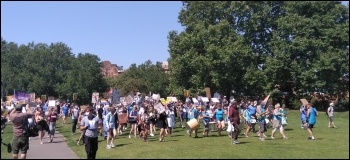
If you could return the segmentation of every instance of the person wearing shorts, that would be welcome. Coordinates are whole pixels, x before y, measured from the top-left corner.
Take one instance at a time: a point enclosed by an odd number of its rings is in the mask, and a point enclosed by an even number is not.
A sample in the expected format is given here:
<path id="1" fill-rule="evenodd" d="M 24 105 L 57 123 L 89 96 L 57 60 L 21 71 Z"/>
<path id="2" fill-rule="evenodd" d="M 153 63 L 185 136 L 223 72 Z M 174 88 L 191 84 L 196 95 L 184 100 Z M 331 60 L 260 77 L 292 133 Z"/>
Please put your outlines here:
<path id="1" fill-rule="evenodd" d="M 20 159 L 26 159 L 26 155 L 28 150 L 29 150 L 29 138 L 28 136 L 23 134 L 23 125 L 29 125 L 27 124 L 23 124 L 24 121 L 27 121 L 27 119 L 34 116 L 33 113 L 29 107 L 28 103 L 25 109 L 26 109 L 27 112 L 26 113 L 22 113 L 22 106 L 21 104 L 17 104 L 15 109 L 12 110 L 9 117 L 13 124 L 13 140 L 12 145 L 13 159 L 18 159 L 18 154 L 20 151 Z"/>

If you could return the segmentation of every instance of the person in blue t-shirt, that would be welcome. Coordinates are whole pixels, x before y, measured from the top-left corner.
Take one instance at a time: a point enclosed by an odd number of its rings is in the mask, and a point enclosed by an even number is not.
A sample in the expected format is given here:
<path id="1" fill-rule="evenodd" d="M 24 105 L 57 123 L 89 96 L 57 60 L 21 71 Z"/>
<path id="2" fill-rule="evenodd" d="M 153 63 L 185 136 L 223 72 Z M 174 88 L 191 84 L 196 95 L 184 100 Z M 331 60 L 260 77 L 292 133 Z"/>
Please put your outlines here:
<path id="1" fill-rule="evenodd" d="M 63 117 L 63 123 L 62 121 L 63 124 L 61 125 L 65 125 L 66 124 L 66 120 L 68 116 L 69 108 L 67 103 L 64 103 L 61 109 L 61 114 Z"/>
<path id="2" fill-rule="evenodd" d="M 313 140 L 315 139 L 313 133 L 312 129 L 316 123 L 316 118 L 318 115 L 318 113 L 316 109 L 312 107 L 312 104 L 310 103 L 308 104 L 307 105 L 307 125 L 308 123 L 307 131 L 309 132 L 310 136 L 307 138 Z"/>
<path id="3" fill-rule="evenodd" d="M 135 103 L 134 102 L 130 104 L 127 106 L 127 111 L 128 119 L 129 119 L 131 111 L 133 110 Z M 129 123 L 130 124 L 130 128 L 131 128 L 131 124 Z M 127 127 L 126 128 L 127 130 Z"/>
<path id="4" fill-rule="evenodd" d="M 225 123 L 224 118 L 225 112 L 223 108 L 222 109 L 222 104 L 218 103 L 220 104 L 217 104 L 217 108 L 214 113 L 216 119 L 218 132 L 218 135 L 221 136 L 221 132 L 223 129 L 224 127 L 225 129 Z"/>

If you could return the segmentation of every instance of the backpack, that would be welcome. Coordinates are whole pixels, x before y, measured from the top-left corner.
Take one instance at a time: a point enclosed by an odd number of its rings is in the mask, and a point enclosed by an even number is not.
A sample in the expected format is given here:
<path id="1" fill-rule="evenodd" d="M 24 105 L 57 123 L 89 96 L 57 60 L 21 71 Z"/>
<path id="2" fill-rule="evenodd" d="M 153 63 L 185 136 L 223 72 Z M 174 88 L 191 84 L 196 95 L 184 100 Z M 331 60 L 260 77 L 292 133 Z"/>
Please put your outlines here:
<path id="1" fill-rule="evenodd" d="M 36 137 L 40 134 L 38 134 L 38 130 L 36 126 L 35 127 L 35 123 L 34 125 L 29 125 L 28 120 L 28 118 L 23 118 L 22 124 L 23 126 L 23 132 L 22 132 L 24 136 L 31 137 Z"/>

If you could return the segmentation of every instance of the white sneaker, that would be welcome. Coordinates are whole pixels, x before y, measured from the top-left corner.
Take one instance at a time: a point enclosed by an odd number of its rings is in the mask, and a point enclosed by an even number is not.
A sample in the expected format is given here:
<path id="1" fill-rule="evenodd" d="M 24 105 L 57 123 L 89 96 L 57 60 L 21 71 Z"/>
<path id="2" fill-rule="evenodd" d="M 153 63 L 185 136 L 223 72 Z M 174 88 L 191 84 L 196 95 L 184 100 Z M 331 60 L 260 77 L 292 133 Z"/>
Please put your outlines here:
<path id="1" fill-rule="evenodd" d="M 131 135 L 129 135 L 129 138 L 131 138 Z"/>
<path id="2" fill-rule="evenodd" d="M 155 135 L 153 133 L 149 135 L 153 137 Z"/>
<path id="3" fill-rule="evenodd" d="M 111 148 L 115 148 L 115 145 L 111 142 L 110 146 Z"/>
<path id="4" fill-rule="evenodd" d="M 111 146 L 109 145 L 108 144 L 106 148 L 108 149 L 111 149 Z"/>

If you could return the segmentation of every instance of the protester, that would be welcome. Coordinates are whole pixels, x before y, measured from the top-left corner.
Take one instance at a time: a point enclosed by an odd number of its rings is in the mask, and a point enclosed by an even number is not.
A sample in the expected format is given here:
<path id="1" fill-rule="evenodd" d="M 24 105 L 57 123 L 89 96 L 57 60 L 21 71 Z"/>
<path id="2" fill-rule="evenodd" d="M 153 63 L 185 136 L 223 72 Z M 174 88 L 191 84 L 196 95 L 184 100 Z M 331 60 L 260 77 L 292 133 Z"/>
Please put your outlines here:
<path id="1" fill-rule="evenodd" d="M 333 128 L 337 128 L 334 123 L 334 103 L 330 103 L 330 105 L 327 109 L 327 113 L 329 120 L 328 126 L 330 129 L 332 123 Z"/>
<path id="2" fill-rule="evenodd" d="M 312 107 L 312 104 L 310 103 L 308 104 L 307 105 L 307 130 L 310 136 L 309 135 L 308 139 L 315 140 L 312 128 L 314 128 L 314 126 L 316 123 L 316 118 L 318 115 L 318 113 L 316 109 Z"/>
<path id="3" fill-rule="evenodd" d="M 233 133 L 234 133 L 232 137 L 230 138 L 234 138 L 234 143 L 236 144 L 241 143 L 238 140 L 238 136 L 240 132 L 240 126 L 239 128 L 240 120 L 239 109 L 237 105 L 237 102 L 236 101 L 232 101 L 230 106 L 228 116 L 232 126 L 234 127 Z M 232 135 L 232 133 L 229 134 Z"/>
<path id="4" fill-rule="evenodd" d="M 57 121 L 59 117 L 54 108 L 51 108 L 49 112 L 49 114 L 47 118 L 47 119 L 49 123 L 49 141 L 47 141 L 51 143 L 53 142 L 54 134 L 55 136 L 56 125 L 56 121 Z"/>
<path id="5" fill-rule="evenodd" d="M 86 115 L 88 116 L 83 117 L 80 124 L 80 130 L 85 133 L 84 134 L 85 150 L 87 155 L 87 159 L 96 159 L 96 155 L 98 148 L 98 128 L 100 128 L 102 127 L 102 123 L 100 123 L 98 116 L 94 115 L 92 112 L 92 108 L 90 107 L 89 106 L 86 110 Z"/>

